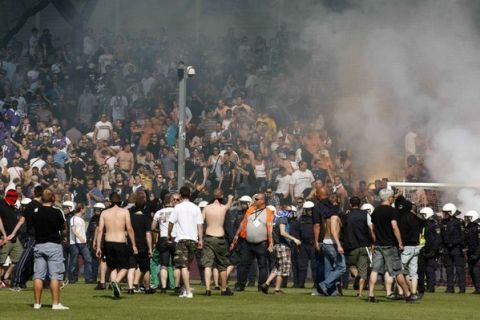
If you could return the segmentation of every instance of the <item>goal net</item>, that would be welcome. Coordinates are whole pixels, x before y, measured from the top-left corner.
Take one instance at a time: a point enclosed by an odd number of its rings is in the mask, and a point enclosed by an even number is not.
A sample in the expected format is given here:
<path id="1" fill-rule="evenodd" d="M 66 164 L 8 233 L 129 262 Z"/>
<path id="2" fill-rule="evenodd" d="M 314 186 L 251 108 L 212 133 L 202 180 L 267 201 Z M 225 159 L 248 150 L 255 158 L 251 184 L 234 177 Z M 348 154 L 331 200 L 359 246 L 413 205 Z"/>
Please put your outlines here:
<path id="1" fill-rule="evenodd" d="M 479 189 L 479 185 L 475 185 L 438 183 L 399 182 L 389 182 L 388 186 L 394 190 L 396 194 L 400 194 L 416 205 L 419 210 L 424 207 L 429 206 L 436 212 L 441 211 L 442 206 L 446 203 L 451 202 L 456 203 L 461 202 L 465 203 L 466 198 L 477 193 Z"/>

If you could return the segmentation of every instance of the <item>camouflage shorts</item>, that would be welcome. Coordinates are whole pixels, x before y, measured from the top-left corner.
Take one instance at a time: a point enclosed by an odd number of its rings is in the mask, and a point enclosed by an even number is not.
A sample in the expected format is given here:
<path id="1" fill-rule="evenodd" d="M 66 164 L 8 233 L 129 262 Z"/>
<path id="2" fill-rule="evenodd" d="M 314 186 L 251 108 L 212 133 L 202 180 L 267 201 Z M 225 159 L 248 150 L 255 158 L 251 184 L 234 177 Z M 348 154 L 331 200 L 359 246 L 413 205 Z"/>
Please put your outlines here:
<path id="1" fill-rule="evenodd" d="M 192 261 L 195 255 L 195 252 L 197 248 L 197 242 L 190 240 L 180 240 L 176 245 L 175 249 L 174 262 L 174 266 L 177 268 L 188 268 Z"/>

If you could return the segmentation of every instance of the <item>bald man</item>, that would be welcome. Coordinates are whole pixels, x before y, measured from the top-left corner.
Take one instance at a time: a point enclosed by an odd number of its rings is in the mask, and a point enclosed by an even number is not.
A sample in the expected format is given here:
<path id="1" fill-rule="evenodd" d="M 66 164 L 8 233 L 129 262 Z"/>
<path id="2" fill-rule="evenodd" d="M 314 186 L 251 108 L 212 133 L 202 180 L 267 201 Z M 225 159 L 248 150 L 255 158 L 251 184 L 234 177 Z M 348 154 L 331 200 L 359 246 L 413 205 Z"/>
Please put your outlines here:
<path id="1" fill-rule="evenodd" d="M 346 270 L 346 266 L 343 247 L 340 242 L 340 238 L 341 222 L 338 211 L 329 200 L 329 193 L 327 187 L 321 187 L 318 191 L 319 200 L 315 205 L 313 211 L 313 218 L 315 248 L 317 252 L 317 294 L 327 296 L 332 296 L 341 295 L 337 285 L 340 281 L 340 277 Z M 324 233 L 322 238 L 320 233 L 323 226 Z"/>

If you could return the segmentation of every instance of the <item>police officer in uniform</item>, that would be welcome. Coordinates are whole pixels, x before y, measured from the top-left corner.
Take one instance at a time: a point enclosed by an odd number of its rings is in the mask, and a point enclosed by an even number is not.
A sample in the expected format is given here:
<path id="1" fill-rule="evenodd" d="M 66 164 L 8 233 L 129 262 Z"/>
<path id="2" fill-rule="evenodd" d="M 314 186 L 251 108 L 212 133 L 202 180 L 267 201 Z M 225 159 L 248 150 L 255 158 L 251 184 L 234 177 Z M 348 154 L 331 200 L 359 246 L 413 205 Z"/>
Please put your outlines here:
<path id="1" fill-rule="evenodd" d="M 447 280 L 447 286 L 446 293 L 454 293 L 454 286 L 455 272 L 458 286 L 460 290 L 459 293 L 465 293 L 466 282 L 465 277 L 465 270 L 466 262 L 463 252 L 465 240 L 464 226 L 462 221 L 455 216 L 459 214 L 456 207 L 453 203 L 448 203 L 443 206 L 442 210 L 444 214 L 444 219 L 442 222 L 442 228 L 441 232 L 443 247 L 443 257 L 446 270 Z"/>
<path id="2" fill-rule="evenodd" d="M 302 210 L 302 214 L 299 219 L 294 222 L 292 226 L 292 235 L 301 241 L 301 244 L 298 248 L 298 253 L 297 258 L 294 262 L 294 269 L 298 272 L 297 281 L 293 287 L 304 288 L 307 275 L 308 265 L 309 261 L 314 284 L 316 281 L 316 268 L 315 253 L 313 227 L 312 212 L 314 205 L 314 203 L 310 201 L 306 201 L 303 205 Z"/>
<path id="3" fill-rule="evenodd" d="M 467 255 L 468 259 L 469 271 L 475 290 L 472 292 L 475 294 L 480 294 L 480 217 L 477 211 L 468 211 L 465 215 L 466 222 L 468 223 L 466 229 L 466 233 Z"/>
<path id="4" fill-rule="evenodd" d="M 95 281 L 98 275 L 99 267 L 102 262 L 105 263 L 104 259 L 100 259 L 96 258 L 96 254 L 95 241 L 96 230 L 98 226 L 101 213 L 106 208 L 104 204 L 100 202 L 96 202 L 93 207 L 93 211 L 94 213 L 88 225 L 86 233 L 88 246 L 92 257 L 92 271 L 93 281 Z M 96 290 L 105 290 L 105 282 L 97 282 Z"/>

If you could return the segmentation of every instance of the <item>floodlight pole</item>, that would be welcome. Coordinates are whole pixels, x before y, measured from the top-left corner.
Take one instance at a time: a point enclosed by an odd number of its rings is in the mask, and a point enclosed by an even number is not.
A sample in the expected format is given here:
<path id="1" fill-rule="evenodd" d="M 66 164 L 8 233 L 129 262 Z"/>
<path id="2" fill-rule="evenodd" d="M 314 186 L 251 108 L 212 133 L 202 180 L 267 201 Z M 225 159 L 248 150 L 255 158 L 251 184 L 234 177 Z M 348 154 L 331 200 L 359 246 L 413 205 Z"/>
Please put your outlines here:
<path id="1" fill-rule="evenodd" d="M 180 62 L 177 70 L 179 85 L 179 112 L 178 135 L 178 179 L 177 185 L 180 189 L 185 183 L 185 142 L 186 138 L 185 121 L 186 99 L 186 86 L 187 76 L 184 63 Z"/>

